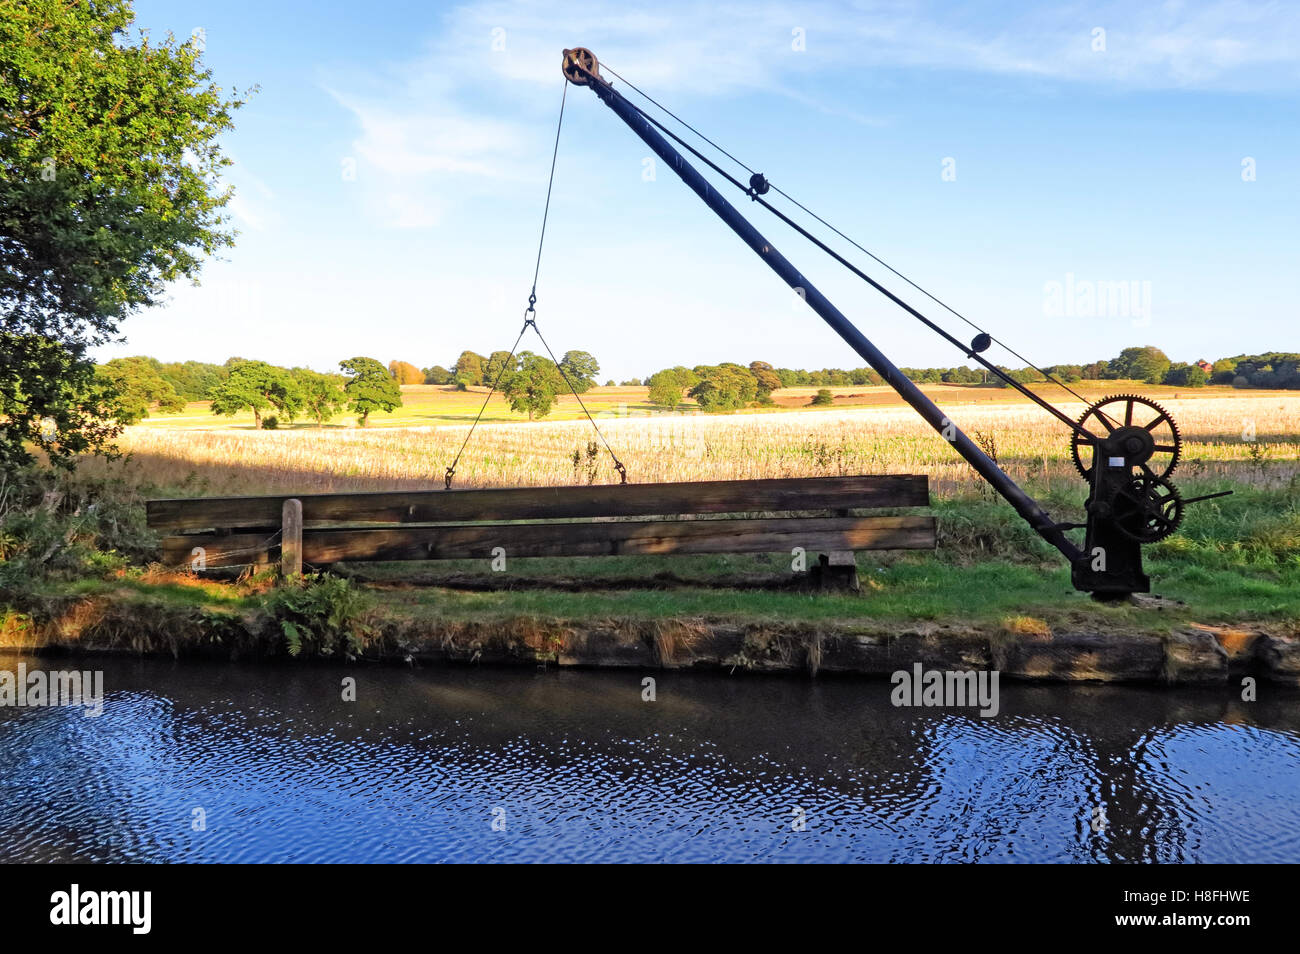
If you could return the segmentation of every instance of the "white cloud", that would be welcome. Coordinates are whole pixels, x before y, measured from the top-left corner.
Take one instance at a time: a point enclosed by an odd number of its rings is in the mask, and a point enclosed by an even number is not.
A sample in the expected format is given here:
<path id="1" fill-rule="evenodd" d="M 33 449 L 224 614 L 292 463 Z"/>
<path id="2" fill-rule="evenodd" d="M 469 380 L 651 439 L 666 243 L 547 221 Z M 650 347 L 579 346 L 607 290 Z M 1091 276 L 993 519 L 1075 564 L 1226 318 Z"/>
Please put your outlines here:
<path id="1" fill-rule="evenodd" d="M 355 119 L 358 129 L 352 148 L 367 209 L 380 222 L 400 228 L 433 227 L 450 204 L 507 182 L 535 183 L 540 153 L 558 89 L 560 50 L 583 44 L 647 92 L 688 108 L 690 99 L 762 92 L 860 124 L 883 125 L 888 119 L 862 112 L 849 94 L 837 99 L 835 78 L 884 71 L 904 77 L 911 70 L 1032 77 L 1040 81 L 1089 84 L 1118 89 L 1292 90 L 1300 77 L 1300 13 L 1283 4 L 1234 0 L 1197 4 L 1171 2 L 1147 8 L 1124 3 L 1009 10 L 994 1 L 983 7 L 898 2 L 721 4 L 705 7 L 656 1 L 574 4 L 531 0 L 490 0 L 451 8 L 418 58 L 347 75 L 333 74 L 323 86 Z M 1094 50 L 1094 28 L 1105 29 L 1105 51 Z M 805 50 L 795 50 L 795 31 L 802 31 Z"/>
<path id="2" fill-rule="evenodd" d="M 1015 10 L 1000 2 L 954 8 L 952 3 L 740 4 L 590 3 L 575 13 L 572 4 L 501 0 L 458 7 L 448 17 L 447 29 L 435 47 L 428 69 L 453 68 L 482 79 L 485 73 L 513 81 L 526 80 L 553 87 L 561 46 L 586 45 L 641 87 L 710 96 L 755 89 L 778 91 L 803 72 L 908 67 L 984 73 L 1015 74 L 1147 88 L 1294 89 L 1300 76 L 1300 9 L 1287 3 L 1237 1 L 1147 6 L 1126 2 Z M 1105 53 L 1094 52 L 1092 30 L 1099 26 L 1108 33 Z M 793 30 L 803 30 L 805 51 L 792 50 Z M 490 52 L 493 38 L 504 39 L 505 50 Z"/>

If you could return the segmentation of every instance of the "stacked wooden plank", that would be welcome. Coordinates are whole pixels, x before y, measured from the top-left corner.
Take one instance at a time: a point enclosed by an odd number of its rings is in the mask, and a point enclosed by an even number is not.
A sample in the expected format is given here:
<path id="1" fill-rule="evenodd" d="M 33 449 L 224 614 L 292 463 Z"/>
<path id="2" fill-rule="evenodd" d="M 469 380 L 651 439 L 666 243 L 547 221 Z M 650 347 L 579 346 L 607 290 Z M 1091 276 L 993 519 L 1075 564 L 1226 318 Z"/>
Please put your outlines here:
<path id="1" fill-rule="evenodd" d="M 340 562 L 479 558 L 490 559 L 499 550 L 513 557 L 786 552 L 800 546 L 809 553 L 888 549 L 923 549 L 935 547 L 935 521 L 931 515 L 852 515 L 855 511 L 929 506 L 928 484 L 925 475 L 884 475 L 679 483 L 204 498 L 159 499 L 147 502 L 149 526 L 163 533 L 164 562 L 198 569 L 269 562 L 288 550 L 296 560 L 318 566 Z"/>

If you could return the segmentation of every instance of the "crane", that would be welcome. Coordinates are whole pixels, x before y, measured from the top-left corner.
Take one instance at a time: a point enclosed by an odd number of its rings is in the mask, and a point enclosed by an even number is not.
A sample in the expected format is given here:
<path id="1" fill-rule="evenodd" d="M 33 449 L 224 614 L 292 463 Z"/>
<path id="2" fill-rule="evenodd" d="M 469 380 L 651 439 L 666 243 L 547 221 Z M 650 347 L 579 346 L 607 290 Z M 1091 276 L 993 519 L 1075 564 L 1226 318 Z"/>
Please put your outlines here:
<path id="1" fill-rule="evenodd" d="M 1181 456 L 1181 436 L 1174 418 L 1157 403 L 1141 395 L 1113 395 L 1091 404 L 1077 422 L 983 356 L 994 340 L 982 331 L 968 344 L 955 337 L 821 241 L 765 199 L 772 186 L 761 173 L 754 173 L 747 184 L 735 179 L 649 113 L 621 94 L 601 73 L 599 60 L 588 48 L 564 49 L 561 72 L 571 85 L 590 88 L 756 254 L 992 486 L 1034 530 L 1069 562 L 1074 588 L 1110 600 L 1150 591 L 1150 579 L 1143 571 L 1142 546 L 1166 538 L 1178 529 L 1188 503 L 1226 495 L 1229 491 L 1184 499 L 1170 478 Z M 922 391 L 685 158 L 674 142 L 722 175 L 751 199 L 800 232 L 862 279 L 993 374 L 1059 419 L 1069 429 L 1071 458 L 1088 487 L 1085 524 L 1058 522 Z M 1068 531 L 1085 530 L 1082 546 L 1069 537 Z"/>

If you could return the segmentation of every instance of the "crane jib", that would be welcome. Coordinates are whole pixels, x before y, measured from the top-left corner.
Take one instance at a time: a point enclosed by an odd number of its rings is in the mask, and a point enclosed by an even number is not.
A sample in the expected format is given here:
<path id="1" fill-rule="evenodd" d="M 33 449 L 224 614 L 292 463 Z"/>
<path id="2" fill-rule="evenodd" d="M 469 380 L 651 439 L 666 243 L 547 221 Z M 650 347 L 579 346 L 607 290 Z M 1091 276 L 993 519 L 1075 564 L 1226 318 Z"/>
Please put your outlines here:
<path id="1" fill-rule="evenodd" d="M 1064 534 L 1064 530 L 973 441 L 810 282 L 662 136 L 635 106 L 588 68 L 570 65 L 566 58 L 566 77 L 575 82 L 573 73 L 581 69 L 579 85 L 588 85 L 731 229 L 835 331 L 982 476 L 1034 530 L 1073 563 L 1084 558 L 1084 551 Z"/>

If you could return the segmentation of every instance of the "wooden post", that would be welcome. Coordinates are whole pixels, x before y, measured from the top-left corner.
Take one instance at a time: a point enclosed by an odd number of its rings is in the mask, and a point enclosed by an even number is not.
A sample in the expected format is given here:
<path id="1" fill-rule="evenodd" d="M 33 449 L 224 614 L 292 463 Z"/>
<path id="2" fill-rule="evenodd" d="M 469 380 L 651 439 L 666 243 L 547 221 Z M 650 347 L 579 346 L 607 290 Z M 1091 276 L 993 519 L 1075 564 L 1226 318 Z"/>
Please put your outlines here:
<path id="1" fill-rule="evenodd" d="M 816 582 L 819 589 L 830 591 L 860 592 L 860 587 L 855 554 L 851 551 L 833 551 L 820 554 L 818 564 L 814 569 Z"/>
<path id="2" fill-rule="evenodd" d="M 291 498 L 284 501 L 282 508 L 281 554 L 281 574 L 286 579 L 294 579 L 302 574 L 302 548 L 303 510 L 301 501 L 295 498 Z"/>

